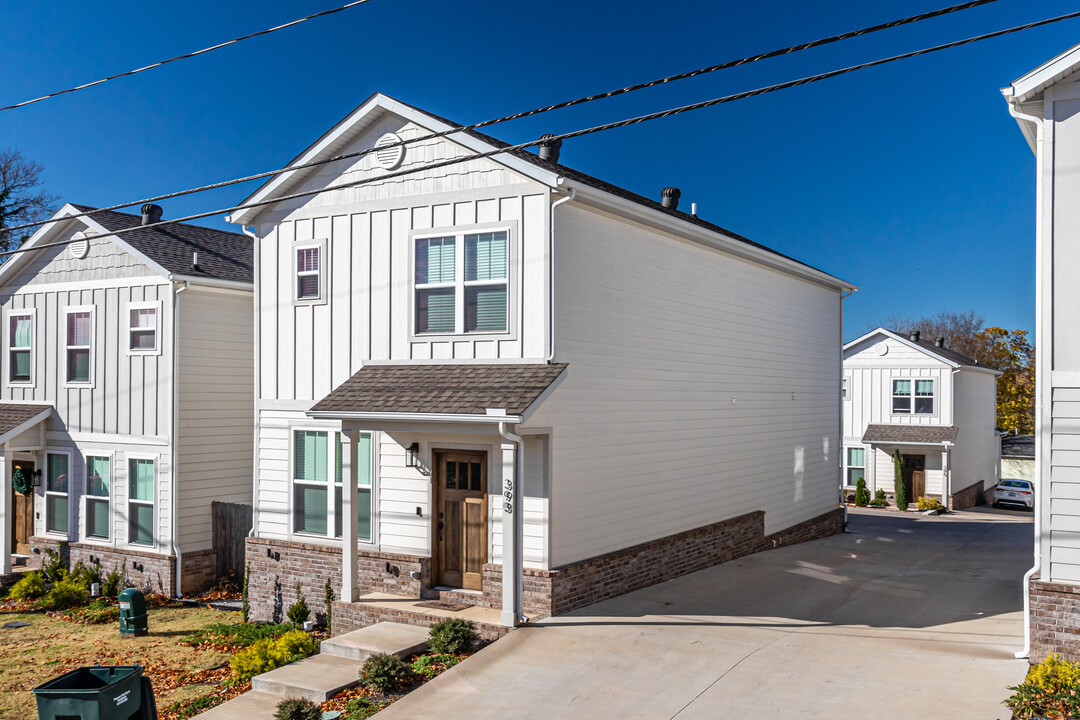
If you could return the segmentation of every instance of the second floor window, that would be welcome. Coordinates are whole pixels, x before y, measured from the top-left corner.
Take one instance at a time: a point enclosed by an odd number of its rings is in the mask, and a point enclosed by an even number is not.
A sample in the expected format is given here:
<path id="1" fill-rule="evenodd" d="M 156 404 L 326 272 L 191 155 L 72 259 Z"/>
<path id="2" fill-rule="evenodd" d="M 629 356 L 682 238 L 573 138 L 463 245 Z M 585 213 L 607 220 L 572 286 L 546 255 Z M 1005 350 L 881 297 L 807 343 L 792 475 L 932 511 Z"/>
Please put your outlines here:
<path id="1" fill-rule="evenodd" d="M 931 414 L 935 413 L 934 402 L 934 379 L 916 379 L 914 380 L 893 380 L 892 405 L 892 413 L 897 414 Z"/>
<path id="2" fill-rule="evenodd" d="M 32 361 L 33 316 L 29 314 L 15 315 L 10 316 L 9 341 L 9 381 L 13 383 L 30 383 L 32 379 L 31 371 Z"/>
<path id="3" fill-rule="evenodd" d="M 158 319 L 157 307 L 129 307 L 129 350 L 133 352 L 153 352 L 157 351 L 158 335 Z"/>
<path id="4" fill-rule="evenodd" d="M 91 379 L 92 311 L 80 310 L 68 310 L 66 322 L 67 383 L 89 383 Z"/>
<path id="5" fill-rule="evenodd" d="M 321 246 L 305 247 L 296 249 L 296 296 L 298 300 L 317 300 L 321 298 Z"/>
<path id="6" fill-rule="evenodd" d="M 417 334 L 446 334 L 508 332 L 508 231 L 502 230 L 493 232 L 467 233 L 438 237 L 417 239 L 415 247 L 415 330 Z"/>

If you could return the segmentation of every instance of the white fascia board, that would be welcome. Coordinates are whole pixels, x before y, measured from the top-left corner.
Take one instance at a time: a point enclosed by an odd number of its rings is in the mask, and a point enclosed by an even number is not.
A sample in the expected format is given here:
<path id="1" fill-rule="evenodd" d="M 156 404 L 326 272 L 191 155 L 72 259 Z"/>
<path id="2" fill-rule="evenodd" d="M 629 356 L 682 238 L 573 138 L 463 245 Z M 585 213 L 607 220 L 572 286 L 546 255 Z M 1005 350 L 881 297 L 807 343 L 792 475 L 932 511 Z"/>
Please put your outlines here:
<path id="1" fill-rule="evenodd" d="M 6 433 L 0 435 L 0 446 L 13 438 L 14 438 L 38 424 L 46 420 L 51 416 L 53 411 L 51 407 L 28 420 L 22 423 Z"/>
<path id="2" fill-rule="evenodd" d="M 938 447 L 951 447 L 955 444 L 949 441 L 931 442 L 915 442 L 893 441 L 864 441 L 871 446 L 907 446 Z"/>
<path id="3" fill-rule="evenodd" d="M 198 276 L 192 276 L 181 274 L 169 274 L 168 279 L 174 283 L 185 283 L 216 288 L 229 289 L 249 292 L 253 292 L 254 287 L 254 283 L 249 283 L 238 281 L 223 280 Z"/>
<path id="4" fill-rule="evenodd" d="M 875 334 L 881 334 L 891 338 L 907 346 L 939 361 L 949 366 L 954 369 L 962 368 L 983 369 L 982 367 L 963 365 L 955 361 L 946 358 L 912 341 L 908 338 L 883 328 L 878 328 L 847 344 L 843 348 L 844 352 L 855 345 L 864 341 Z M 991 368 L 985 368 L 987 371 Z"/>
<path id="5" fill-rule="evenodd" d="M 85 218 L 73 219 L 66 222 L 54 222 L 59 219 L 78 213 L 77 209 L 69 203 L 65 205 L 50 218 L 51 222 L 38 228 L 28 240 L 19 249 L 29 249 L 36 246 L 53 242 L 55 237 L 60 234 L 63 229 L 67 227 L 69 222 L 86 220 Z M 0 286 L 12 275 L 15 274 L 16 270 L 26 263 L 33 254 L 28 252 L 21 252 L 11 257 L 8 261 L 0 265 Z"/>
<path id="6" fill-rule="evenodd" d="M 310 418 L 321 419 L 378 422 L 415 422 L 442 423 L 492 423 L 496 424 L 500 422 L 521 423 L 521 416 L 511 415 L 490 415 L 468 414 L 434 413 L 361 412 L 343 411 L 309 411 L 306 413 Z"/>
<path id="7" fill-rule="evenodd" d="M 681 219 L 589 186 L 567 180 L 561 186 L 576 190 L 576 199 L 603 210 L 644 223 L 656 229 L 721 251 L 842 292 L 856 291 L 858 286 L 794 260 L 707 229 Z"/>
<path id="8" fill-rule="evenodd" d="M 1018 103 L 1027 101 L 1043 91 L 1049 86 L 1080 69 L 1080 44 L 1077 44 L 1014 81 L 1010 86 L 1012 94 L 1006 96 L 1011 102 Z"/>

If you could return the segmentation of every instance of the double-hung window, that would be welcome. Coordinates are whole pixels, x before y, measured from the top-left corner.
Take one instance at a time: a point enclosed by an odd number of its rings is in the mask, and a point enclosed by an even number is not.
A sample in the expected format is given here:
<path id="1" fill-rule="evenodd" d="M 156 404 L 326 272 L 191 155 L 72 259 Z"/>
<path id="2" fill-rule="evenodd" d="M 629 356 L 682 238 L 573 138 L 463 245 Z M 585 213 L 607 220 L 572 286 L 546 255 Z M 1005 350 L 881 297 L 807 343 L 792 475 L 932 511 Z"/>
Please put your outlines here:
<path id="1" fill-rule="evenodd" d="M 846 486 L 856 487 L 858 479 L 865 479 L 865 448 L 853 448 L 847 448 L 846 467 Z"/>
<path id="2" fill-rule="evenodd" d="M 509 330 L 508 296 L 509 232 L 505 230 L 487 232 L 465 233 L 416 239 L 414 260 L 415 332 L 421 334 L 503 333 Z"/>
<path id="3" fill-rule="evenodd" d="M 129 352 L 134 353 L 155 353 L 158 349 L 159 326 L 158 321 L 159 316 L 157 303 L 151 304 L 133 304 L 128 306 L 129 322 Z"/>
<path id="4" fill-rule="evenodd" d="M 86 537 L 95 539 L 108 540 L 110 536 L 109 528 L 110 522 L 110 457 L 98 456 L 86 456 Z"/>
<path id="5" fill-rule="evenodd" d="M 128 542 L 132 544 L 154 546 L 155 473 L 155 463 L 153 459 L 139 458 L 130 458 L 128 469 Z"/>
<path id="6" fill-rule="evenodd" d="M 933 379 L 898 379 L 892 381 L 892 413 L 897 414 L 934 414 L 935 396 L 934 387 L 935 383 Z"/>
<path id="7" fill-rule="evenodd" d="M 300 247 L 296 249 L 296 300 L 318 300 L 322 298 L 322 270 L 321 255 L 322 245 Z"/>
<path id="8" fill-rule="evenodd" d="M 12 313 L 9 317 L 9 383 L 32 383 L 33 351 L 33 313 Z"/>
<path id="9" fill-rule="evenodd" d="M 68 308 L 66 314 L 66 378 L 68 383 L 90 383 L 92 376 L 92 358 L 93 312 L 91 308 Z"/>
<path id="10" fill-rule="evenodd" d="M 69 526 L 69 474 L 70 456 L 65 453 L 47 453 L 47 476 L 45 493 L 46 515 L 46 532 L 68 535 Z"/>
<path id="11" fill-rule="evenodd" d="M 337 538 L 342 537 L 343 509 L 343 485 L 344 467 L 342 434 L 337 432 L 310 430 L 295 430 L 293 437 L 293 531 L 297 533 Z M 372 536 L 371 469 L 371 435 L 363 433 L 358 435 L 358 503 L 358 539 L 370 540 Z"/>
<path id="12" fill-rule="evenodd" d="M 846 400 L 848 397 L 848 383 L 847 378 L 842 378 L 841 393 L 841 398 Z"/>

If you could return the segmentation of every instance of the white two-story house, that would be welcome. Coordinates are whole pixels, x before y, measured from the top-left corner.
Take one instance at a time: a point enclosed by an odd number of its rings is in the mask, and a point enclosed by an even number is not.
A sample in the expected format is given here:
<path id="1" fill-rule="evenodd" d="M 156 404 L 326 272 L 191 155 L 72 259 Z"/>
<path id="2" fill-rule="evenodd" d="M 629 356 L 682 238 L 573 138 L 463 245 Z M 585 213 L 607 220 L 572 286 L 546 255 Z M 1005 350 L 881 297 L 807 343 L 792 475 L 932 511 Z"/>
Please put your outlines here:
<path id="1" fill-rule="evenodd" d="M 37 250 L 16 254 L 0 267 L 0 479 L 0 574 L 11 573 L 13 561 L 37 566 L 47 548 L 62 552 L 72 563 L 97 564 L 103 573 L 123 569 L 131 586 L 171 595 L 213 583 L 219 566 L 212 520 L 212 502 L 251 504 L 253 365 L 252 241 L 245 235 L 183 224 L 143 227 L 161 220 L 161 207 L 146 205 L 142 215 L 102 211 L 78 218 L 94 208 L 67 204 L 22 247 Z"/>
<path id="2" fill-rule="evenodd" d="M 341 591 L 333 626 L 339 632 L 361 622 L 359 598 L 378 591 L 501 608 L 503 623 L 555 614 L 763 548 L 840 531 L 838 488 L 841 296 L 851 285 L 678 209 L 676 189 L 653 201 L 561 165 L 557 146 L 469 159 L 505 145 L 383 95 L 374 95 L 294 159 L 296 170 L 267 182 L 230 219 L 256 236 L 257 426 L 255 532 L 248 542 L 252 612 L 259 620 L 281 615 L 302 582 L 309 602 L 319 608 L 326 579 Z M 370 154 L 311 165 L 374 148 Z"/>
<path id="3" fill-rule="evenodd" d="M 854 489 L 859 478 L 864 479 L 872 496 L 880 489 L 891 495 L 895 490 L 895 452 L 899 451 L 910 503 L 922 496 L 937 498 L 954 511 L 984 502 L 983 492 L 997 484 L 1000 455 L 1000 437 L 996 429 L 996 382 L 1001 373 L 947 347 L 943 339 L 923 339 L 917 331 L 905 335 L 879 328 L 844 345 L 842 390 L 844 459 L 843 482 L 848 492 Z"/>

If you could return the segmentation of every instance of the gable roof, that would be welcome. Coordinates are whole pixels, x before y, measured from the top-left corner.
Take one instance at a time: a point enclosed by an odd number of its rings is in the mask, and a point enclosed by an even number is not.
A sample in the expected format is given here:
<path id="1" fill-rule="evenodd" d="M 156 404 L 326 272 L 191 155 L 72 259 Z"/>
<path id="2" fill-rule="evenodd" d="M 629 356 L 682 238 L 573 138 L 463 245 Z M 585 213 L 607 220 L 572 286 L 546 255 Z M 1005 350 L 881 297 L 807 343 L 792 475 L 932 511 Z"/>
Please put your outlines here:
<path id="1" fill-rule="evenodd" d="M 253 285 L 253 241 L 247 235 L 184 223 L 143 228 L 141 215 L 111 211 L 99 211 L 87 217 L 72 218 L 64 223 L 63 218 L 76 214 L 97 211 L 94 207 L 68 203 L 53 216 L 53 221 L 41 227 L 22 247 L 28 249 L 39 245 L 47 246 L 73 223 L 78 223 L 96 236 L 106 238 L 165 278 L 175 282 L 242 287 Z M 14 276 L 36 253 L 22 252 L 0 266 L 0 284 Z M 198 267 L 193 267 L 194 253 L 198 253 Z M 111 233 L 136 228 L 117 236 Z"/>
<path id="2" fill-rule="evenodd" d="M 955 443 L 958 432 L 958 428 L 954 426 L 933 426 L 897 424 L 872 424 L 867 427 L 861 442 L 869 444 L 938 444 Z"/>
<path id="3" fill-rule="evenodd" d="M 1043 92 L 1054 84 L 1080 71 L 1080 44 L 1077 44 L 1022 76 L 1001 91 L 1007 101 L 1023 114 L 1042 119 L 1044 113 L 1043 102 Z M 1037 153 L 1037 129 L 1035 123 L 1028 119 L 1016 117 L 1017 122 L 1032 151 Z"/>
<path id="4" fill-rule="evenodd" d="M 53 409 L 51 405 L 16 403 L 0 403 L 0 444 L 7 441 L 50 417 Z"/>
<path id="5" fill-rule="evenodd" d="M 595 191 L 592 201 L 610 207 L 610 200 L 624 201 L 644 212 L 664 221 L 664 229 L 678 233 L 681 224 L 701 231 L 727 251 L 742 249 L 746 257 L 760 261 L 769 257 L 781 270 L 794 271 L 818 282 L 846 291 L 855 291 L 855 286 L 808 264 L 683 211 L 664 207 L 661 203 L 564 165 L 544 159 L 525 149 L 517 148 L 490 159 L 552 188 L 569 185 Z M 459 124 L 380 93 L 375 93 L 290 162 L 289 166 L 332 158 L 387 113 L 392 113 L 438 133 L 464 127 Z M 266 201 L 289 193 L 311 174 L 319 170 L 316 166 L 278 175 L 268 180 L 239 205 Z M 449 140 L 478 153 L 510 147 L 508 143 L 472 129 L 465 129 L 447 136 Z M 250 223 L 265 206 L 239 209 L 228 220 L 238 224 Z"/>
<path id="6" fill-rule="evenodd" d="M 1034 435 L 1005 435 L 1001 437 L 1001 457 L 1026 458 L 1035 458 L 1035 442 Z"/>
<path id="7" fill-rule="evenodd" d="M 875 335 L 881 335 L 887 337 L 918 350 L 931 357 L 947 364 L 954 368 L 967 367 L 995 373 L 1001 375 L 1001 372 L 972 358 L 947 347 L 938 347 L 934 341 L 924 339 L 912 340 L 910 336 L 879 327 L 845 344 L 843 350 L 845 354 L 856 346 L 861 344 Z"/>

